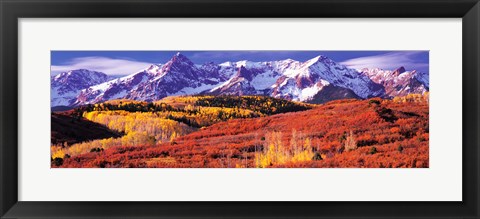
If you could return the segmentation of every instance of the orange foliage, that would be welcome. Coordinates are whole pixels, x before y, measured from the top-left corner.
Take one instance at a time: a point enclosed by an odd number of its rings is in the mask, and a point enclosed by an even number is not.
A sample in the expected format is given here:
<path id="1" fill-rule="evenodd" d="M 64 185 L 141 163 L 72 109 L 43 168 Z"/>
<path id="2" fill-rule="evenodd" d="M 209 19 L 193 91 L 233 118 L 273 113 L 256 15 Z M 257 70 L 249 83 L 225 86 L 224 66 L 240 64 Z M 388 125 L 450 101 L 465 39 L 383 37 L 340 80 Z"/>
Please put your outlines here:
<path id="1" fill-rule="evenodd" d="M 343 100 L 333 101 L 306 111 L 287 113 L 255 118 L 240 118 L 214 124 L 177 138 L 173 141 L 154 145 L 121 146 L 109 148 L 99 153 L 88 153 L 66 158 L 61 167 L 153 167 L 197 168 L 272 167 L 315 167 L 336 168 L 340 167 L 369 168 L 404 168 L 409 167 L 424 168 L 429 167 L 429 113 L 428 98 L 412 97 L 414 101 L 392 100 L 383 100 L 373 103 L 368 100 Z"/>

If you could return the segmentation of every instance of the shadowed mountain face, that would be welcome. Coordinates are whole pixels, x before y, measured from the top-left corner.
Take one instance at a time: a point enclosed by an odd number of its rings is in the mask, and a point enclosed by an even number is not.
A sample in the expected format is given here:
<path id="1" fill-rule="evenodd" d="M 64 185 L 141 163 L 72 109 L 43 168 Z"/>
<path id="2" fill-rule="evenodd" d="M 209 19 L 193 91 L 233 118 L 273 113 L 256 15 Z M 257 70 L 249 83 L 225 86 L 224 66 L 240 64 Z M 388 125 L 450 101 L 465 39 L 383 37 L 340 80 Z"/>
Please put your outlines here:
<path id="1" fill-rule="evenodd" d="M 63 77 L 69 73 L 63 73 L 58 76 L 52 77 L 52 102 L 52 106 L 64 105 L 69 106 L 75 106 L 102 102 L 114 99 L 126 99 L 139 100 L 151 102 L 170 96 L 203 94 L 220 95 L 265 95 L 273 97 L 303 102 L 322 103 L 330 100 L 350 98 L 364 99 L 374 97 L 391 98 L 397 96 L 404 96 L 411 93 L 423 93 L 429 90 L 428 74 L 412 71 L 407 71 L 402 67 L 393 71 L 377 69 L 364 69 L 360 71 L 346 67 L 324 56 L 318 56 L 304 62 L 297 61 L 290 59 L 276 61 L 260 62 L 242 61 L 217 64 L 209 62 L 202 65 L 195 64 L 182 54 L 177 53 L 166 64 L 154 64 L 146 69 L 124 77 L 111 80 L 107 80 L 106 74 L 81 69 L 81 77 L 85 80 L 58 80 L 57 77 Z M 60 92 L 64 90 L 75 90 L 71 92 Z"/>
<path id="2" fill-rule="evenodd" d="M 76 143 L 97 139 L 101 139 L 113 137 L 119 137 L 123 135 L 115 131 L 109 129 L 103 125 L 87 120 L 83 118 L 76 117 L 72 115 L 72 111 L 61 113 L 51 113 L 51 144 L 54 145 L 67 143 L 69 145 Z"/>
<path id="3" fill-rule="evenodd" d="M 335 85 L 329 85 L 327 86 L 326 86 L 316 94 L 314 95 L 312 99 L 307 102 L 312 103 L 316 103 L 314 104 L 325 103 L 333 100 L 346 99 L 361 99 L 361 98 L 357 96 L 354 92 L 348 89 L 334 86 Z"/>

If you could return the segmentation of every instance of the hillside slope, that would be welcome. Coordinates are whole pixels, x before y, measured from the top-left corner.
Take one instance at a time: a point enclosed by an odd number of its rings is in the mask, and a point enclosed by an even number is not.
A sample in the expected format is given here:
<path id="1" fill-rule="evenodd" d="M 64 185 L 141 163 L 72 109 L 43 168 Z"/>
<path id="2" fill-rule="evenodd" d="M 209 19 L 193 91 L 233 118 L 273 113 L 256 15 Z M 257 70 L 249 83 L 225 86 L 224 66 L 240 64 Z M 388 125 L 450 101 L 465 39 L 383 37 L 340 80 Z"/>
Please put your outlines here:
<path id="1" fill-rule="evenodd" d="M 51 144 L 56 145 L 71 145 L 77 143 L 91 140 L 108 138 L 113 137 L 119 137 L 123 134 L 109 129 L 105 126 L 82 118 L 77 118 L 73 117 L 70 113 L 51 113 Z"/>
<path id="2" fill-rule="evenodd" d="M 218 123 L 191 133 L 164 144 L 139 146 L 132 147 L 127 145 L 108 149 L 99 153 L 89 153 L 66 159 L 63 167 L 231 167 L 406 167 L 429 167 L 429 126 L 428 100 L 420 96 L 412 99 L 380 100 L 382 99 L 333 101 L 306 111 L 286 113 L 264 117 L 245 119 L 235 119 Z"/>

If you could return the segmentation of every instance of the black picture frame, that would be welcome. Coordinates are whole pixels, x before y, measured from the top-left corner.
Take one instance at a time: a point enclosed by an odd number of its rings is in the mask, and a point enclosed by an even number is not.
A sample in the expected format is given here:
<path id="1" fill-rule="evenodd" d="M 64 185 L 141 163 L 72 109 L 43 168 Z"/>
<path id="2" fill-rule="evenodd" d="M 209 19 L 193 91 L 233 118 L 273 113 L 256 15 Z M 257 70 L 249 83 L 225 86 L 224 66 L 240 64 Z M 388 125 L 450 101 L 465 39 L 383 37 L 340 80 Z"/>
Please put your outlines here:
<path id="1" fill-rule="evenodd" d="M 192 218 L 196 217 L 209 218 L 221 217 L 226 218 L 300 218 L 304 217 L 315 218 L 479 218 L 479 171 L 479 100 L 480 5 L 477 0 L 284 0 L 222 0 L 141 0 L 98 1 L 92 0 L 0 0 L 1 29 L 0 48 L 1 53 L 0 96 L 0 169 L 0 214 L 2 218 L 118 218 Z M 462 18 L 463 50 L 462 95 L 463 129 L 463 202 L 457 202 L 30 202 L 18 201 L 18 76 L 18 18 L 71 18 L 73 17 L 105 18 L 162 17 L 202 17 L 223 18 L 228 17 L 277 18 L 343 17 L 354 18 L 366 17 L 375 18 Z"/>

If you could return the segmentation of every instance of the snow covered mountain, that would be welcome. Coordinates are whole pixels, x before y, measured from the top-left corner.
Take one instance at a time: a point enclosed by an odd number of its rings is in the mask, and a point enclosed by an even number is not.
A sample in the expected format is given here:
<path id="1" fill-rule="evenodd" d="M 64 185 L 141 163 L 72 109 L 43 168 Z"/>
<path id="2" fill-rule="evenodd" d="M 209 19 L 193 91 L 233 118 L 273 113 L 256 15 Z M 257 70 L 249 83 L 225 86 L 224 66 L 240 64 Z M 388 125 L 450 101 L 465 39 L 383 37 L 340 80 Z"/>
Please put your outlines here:
<path id="1" fill-rule="evenodd" d="M 305 62 L 301 62 L 289 59 L 280 61 L 266 62 L 259 62 L 257 63 L 245 61 L 229 64 L 238 68 L 237 73 L 225 83 L 209 91 L 215 94 L 220 94 L 243 95 L 247 94 L 268 95 L 274 97 L 307 102 L 326 102 L 324 101 L 314 101 L 319 97 L 313 98 L 326 87 L 331 91 L 335 90 L 342 91 L 343 94 L 335 98 L 326 98 L 328 102 L 329 99 L 354 98 L 365 98 L 377 96 L 381 96 L 384 92 L 383 87 L 370 80 L 367 76 L 360 74 L 355 70 L 336 63 L 332 60 L 324 56 L 318 56 Z"/>
<path id="2" fill-rule="evenodd" d="M 109 76 L 101 72 L 92 71 L 85 69 L 78 69 L 61 73 L 55 76 L 51 76 L 51 106 L 65 106 L 72 105 L 75 101 L 81 90 L 89 87 L 93 85 L 99 84 L 109 80 Z"/>
<path id="3" fill-rule="evenodd" d="M 213 63 L 206 63 L 202 65 L 195 64 L 182 54 L 177 53 L 166 64 L 153 64 L 146 69 L 124 77 L 107 81 L 99 80 L 88 86 L 81 85 L 77 94 L 71 93 L 67 95 L 57 94 L 55 98 L 62 98 L 63 102 L 53 101 L 54 97 L 52 91 L 52 107 L 56 102 L 72 106 L 102 102 L 108 100 L 121 98 L 148 101 L 159 100 L 167 96 L 178 95 L 208 94 L 215 95 L 265 95 L 297 101 L 321 103 L 336 99 L 381 97 L 386 98 L 405 95 L 409 93 L 422 93 L 428 90 L 428 74 L 413 71 L 407 72 L 403 67 L 393 71 L 377 69 L 364 69 L 360 71 L 339 64 L 324 56 L 318 56 L 302 63 L 291 59 L 276 61 L 260 62 L 242 61 L 217 64 Z"/>
<path id="4" fill-rule="evenodd" d="M 400 67 L 393 71 L 387 70 L 377 69 L 379 68 L 371 69 L 362 69 L 362 74 L 366 75 L 373 81 L 378 84 L 382 85 L 385 89 L 385 93 L 386 97 L 404 96 L 411 93 L 423 93 L 429 91 L 429 81 L 428 74 L 417 72 L 416 70 L 410 71 L 406 71 L 404 67 Z"/>
<path id="5" fill-rule="evenodd" d="M 178 52 L 171 60 L 164 64 L 154 64 L 144 70 L 128 76 L 109 81 L 104 83 L 89 87 L 81 91 L 73 105 L 79 105 L 102 102 L 108 100 L 121 98 L 148 101 L 152 101 L 159 100 L 167 96 L 176 95 L 180 95 L 197 94 L 203 91 L 214 88 L 218 84 L 227 80 L 233 74 L 235 69 L 216 65 L 212 63 L 207 63 L 203 65 L 196 65 L 187 58 Z"/>

